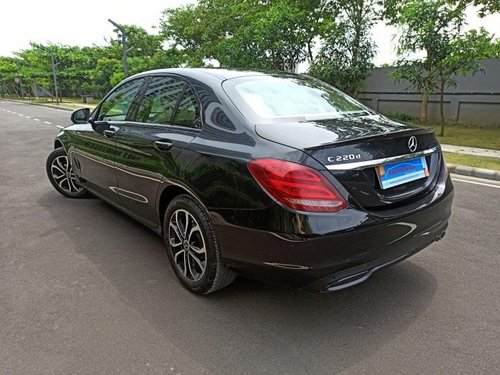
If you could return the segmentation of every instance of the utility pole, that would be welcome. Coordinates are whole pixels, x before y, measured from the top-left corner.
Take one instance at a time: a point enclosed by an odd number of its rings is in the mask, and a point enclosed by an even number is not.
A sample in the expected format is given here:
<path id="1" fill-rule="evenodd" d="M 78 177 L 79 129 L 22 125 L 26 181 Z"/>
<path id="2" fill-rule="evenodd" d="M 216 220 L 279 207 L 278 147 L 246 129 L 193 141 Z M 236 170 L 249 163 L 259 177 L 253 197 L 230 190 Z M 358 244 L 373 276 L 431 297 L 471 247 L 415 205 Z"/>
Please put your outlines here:
<path id="1" fill-rule="evenodd" d="M 50 45 L 49 47 L 40 46 L 40 48 L 50 53 L 53 81 L 56 100 L 56 104 L 60 103 L 59 93 L 57 79 L 57 75 L 56 68 L 58 64 L 55 60 L 54 53 L 54 52 Z"/>
<path id="2" fill-rule="evenodd" d="M 20 76 L 16 76 L 18 77 L 15 77 L 15 83 L 19 85 L 20 93 L 19 95 L 17 92 L 17 90 L 15 90 L 17 95 L 21 98 L 24 99 L 24 91 L 21 77 Z"/>
<path id="3" fill-rule="evenodd" d="M 57 79 L 56 70 L 56 66 L 57 64 L 55 62 L 54 55 L 53 51 L 50 51 L 52 68 L 53 79 L 55 92 L 56 100 L 56 104 L 59 104 L 59 97 Z"/>
<path id="4" fill-rule="evenodd" d="M 127 57 L 128 53 L 127 44 L 126 33 L 125 28 L 124 26 L 117 23 L 110 19 L 108 19 L 108 21 L 121 31 L 121 38 L 123 50 L 123 65 L 124 75 L 126 79 L 128 76 L 128 64 Z"/>

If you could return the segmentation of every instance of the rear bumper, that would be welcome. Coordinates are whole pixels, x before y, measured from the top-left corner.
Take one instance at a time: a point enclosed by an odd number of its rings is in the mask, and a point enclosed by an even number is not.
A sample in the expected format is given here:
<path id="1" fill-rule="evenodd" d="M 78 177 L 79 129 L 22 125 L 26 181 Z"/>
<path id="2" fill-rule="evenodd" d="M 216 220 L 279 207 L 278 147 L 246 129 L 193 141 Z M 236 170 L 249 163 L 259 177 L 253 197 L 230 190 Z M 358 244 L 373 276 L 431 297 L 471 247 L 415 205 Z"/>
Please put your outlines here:
<path id="1" fill-rule="evenodd" d="M 305 286 L 304 289 L 316 291 L 331 292 L 354 286 L 366 280 L 376 272 L 381 269 L 397 263 L 413 255 L 422 250 L 432 243 L 441 239 L 445 234 L 445 228 L 443 228 L 442 232 L 432 239 L 416 248 L 386 257 L 380 258 L 370 262 L 354 267 L 343 270 L 319 279 L 310 284 Z"/>
<path id="2" fill-rule="evenodd" d="M 300 289 L 316 290 L 328 292 L 351 286 L 368 279 L 375 271 L 407 258 L 443 237 L 448 224 L 453 197 L 453 189 L 449 188 L 446 194 L 424 208 L 393 220 L 386 219 L 379 222 L 333 233 L 309 237 L 292 236 L 220 223 L 216 224 L 217 237 L 221 247 L 222 254 L 227 264 L 240 274 L 274 284 Z"/>

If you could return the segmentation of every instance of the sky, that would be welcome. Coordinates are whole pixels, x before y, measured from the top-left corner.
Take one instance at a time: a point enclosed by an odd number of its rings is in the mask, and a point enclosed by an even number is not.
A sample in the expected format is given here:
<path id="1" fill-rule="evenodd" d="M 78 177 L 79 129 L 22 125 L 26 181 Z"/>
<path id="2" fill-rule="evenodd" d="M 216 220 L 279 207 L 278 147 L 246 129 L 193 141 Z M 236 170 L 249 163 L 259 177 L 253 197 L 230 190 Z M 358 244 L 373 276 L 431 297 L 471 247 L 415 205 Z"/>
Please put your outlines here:
<path id="1" fill-rule="evenodd" d="M 150 32 L 155 32 L 164 9 L 172 8 L 194 2 L 194 0 L 87 0 L 80 1 L 68 0 L 15 0 L 3 2 L 0 9 L 0 56 L 12 56 L 13 52 L 29 47 L 29 42 L 62 44 L 86 46 L 94 44 L 101 45 L 105 43 L 105 38 L 111 37 L 113 33 L 113 26 L 107 21 L 109 17 L 120 24 L 133 24 L 143 27 Z M 379 49 L 374 61 L 376 65 L 393 62 L 396 58 L 394 36 L 397 30 L 380 23 L 373 28 L 373 37 Z M 482 26 L 500 38 L 500 14 L 492 15 L 482 19 L 478 18 L 474 9 L 470 8 L 467 13 L 468 28 L 477 28 Z"/>

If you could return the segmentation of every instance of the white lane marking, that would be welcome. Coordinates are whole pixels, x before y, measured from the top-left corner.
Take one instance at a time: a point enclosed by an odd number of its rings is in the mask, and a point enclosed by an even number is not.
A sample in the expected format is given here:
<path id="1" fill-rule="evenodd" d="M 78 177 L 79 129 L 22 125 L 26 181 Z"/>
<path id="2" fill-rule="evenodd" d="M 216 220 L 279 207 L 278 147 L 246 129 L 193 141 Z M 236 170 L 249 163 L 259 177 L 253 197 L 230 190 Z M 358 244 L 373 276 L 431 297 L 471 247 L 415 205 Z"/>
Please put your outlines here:
<path id="1" fill-rule="evenodd" d="M 4 109 L 5 108 L 0 108 L 2 111 L 7 112 L 14 114 L 16 114 L 21 117 L 24 117 L 28 119 L 31 119 L 38 122 L 42 122 L 42 120 L 41 120 L 37 118 L 32 118 L 31 116 L 25 115 L 19 113 Z M 43 121 L 44 124 L 53 125 L 51 122 L 47 121 Z M 60 125 L 55 125 L 57 127 L 60 129 L 62 129 L 65 127 Z"/>
<path id="2" fill-rule="evenodd" d="M 500 185 L 496 185 L 485 183 L 474 181 L 466 180 L 453 177 L 453 181 L 465 182 L 468 183 L 484 186 L 496 188 L 500 188 Z"/>

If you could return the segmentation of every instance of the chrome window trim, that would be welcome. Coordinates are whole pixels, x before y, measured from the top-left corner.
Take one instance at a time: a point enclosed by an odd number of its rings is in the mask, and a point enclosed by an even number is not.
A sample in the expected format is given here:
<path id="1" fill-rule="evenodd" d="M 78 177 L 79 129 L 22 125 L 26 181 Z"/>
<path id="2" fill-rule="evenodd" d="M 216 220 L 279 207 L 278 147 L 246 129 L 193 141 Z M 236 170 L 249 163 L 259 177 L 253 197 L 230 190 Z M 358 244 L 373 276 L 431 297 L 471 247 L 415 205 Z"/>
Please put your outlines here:
<path id="1" fill-rule="evenodd" d="M 387 163 L 400 160 L 410 159 L 431 154 L 440 150 L 440 146 L 436 146 L 436 147 L 413 153 L 384 158 L 377 159 L 368 161 L 349 163 L 326 165 L 327 170 L 349 170 L 360 169 L 368 167 L 373 167 Z"/>

